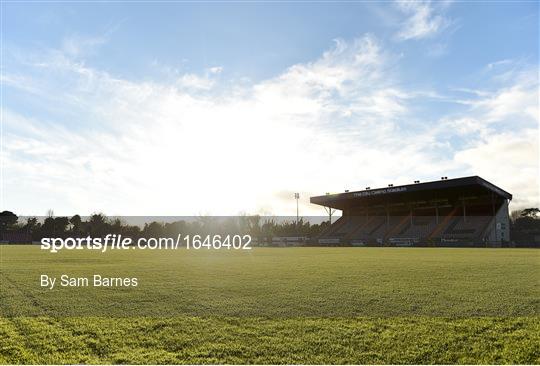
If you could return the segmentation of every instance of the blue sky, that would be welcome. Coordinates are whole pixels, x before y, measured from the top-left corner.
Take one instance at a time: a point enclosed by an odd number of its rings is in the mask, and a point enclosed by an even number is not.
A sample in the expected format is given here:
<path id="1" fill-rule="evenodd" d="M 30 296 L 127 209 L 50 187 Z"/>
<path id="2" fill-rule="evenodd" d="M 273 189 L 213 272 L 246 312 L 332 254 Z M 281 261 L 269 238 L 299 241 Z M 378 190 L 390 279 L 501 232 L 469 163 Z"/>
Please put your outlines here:
<path id="1" fill-rule="evenodd" d="M 513 207 L 538 206 L 538 61 L 539 6 L 537 2 L 438 2 L 276 3 L 2 3 L 3 164 L 2 207 L 23 214 L 44 214 L 50 207 L 60 214 L 89 213 L 96 211 L 124 215 L 273 213 L 290 214 L 294 204 L 292 192 L 301 191 L 303 211 L 311 214 L 319 212 L 308 203 L 308 197 L 323 192 L 432 179 L 445 176 L 480 175 L 515 194 Z"/>

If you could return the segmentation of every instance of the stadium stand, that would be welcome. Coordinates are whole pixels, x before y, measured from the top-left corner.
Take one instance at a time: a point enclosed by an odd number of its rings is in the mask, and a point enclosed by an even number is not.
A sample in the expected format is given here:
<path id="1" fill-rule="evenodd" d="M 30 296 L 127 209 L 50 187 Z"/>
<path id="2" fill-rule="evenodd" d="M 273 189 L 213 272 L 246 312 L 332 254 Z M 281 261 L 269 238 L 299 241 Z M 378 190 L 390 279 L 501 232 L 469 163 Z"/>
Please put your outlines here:
<path id="1" fill-rule="evenodd" d="M 511 194 L 477 176 L 473 176 L 415 184 L 321 196 L 311 197 L 310 202 L 342 211 L 342 216 L 317 238 L 316 242 L 321 245 L 418 246 L 500 246 L 509 241 L 509 224 L 508 203 L 513 198 Z"/>

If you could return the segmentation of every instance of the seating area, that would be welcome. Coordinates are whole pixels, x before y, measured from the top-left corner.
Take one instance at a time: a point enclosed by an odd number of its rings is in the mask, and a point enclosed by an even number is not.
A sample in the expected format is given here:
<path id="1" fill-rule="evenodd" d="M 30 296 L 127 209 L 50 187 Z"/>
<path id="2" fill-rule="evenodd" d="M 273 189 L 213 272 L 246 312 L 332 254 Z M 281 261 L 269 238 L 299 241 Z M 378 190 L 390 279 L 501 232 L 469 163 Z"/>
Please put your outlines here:
<path id="1" fill-rule="evenodd" d="M 359 240 L 368 241 L 376 237 L 375 233 L 379 230 L 385 225 L 386 221 L 386 217 L 382 216 L 371 216 L 366 219 L 354 230 L 351 233 L 346 239 L 353 240 Z"/>
<path id="2" fill-rule="evenodd" d="M 319 239 L 319 243 L 362 244 L 383 244 L 397 246 L 409 246 L 423 242 L 480 240 L 494 216 L 480 215 L 462 216 L 460 207 L 441 208 L 439 216 L 431 214 L 433 210 L 418 210 L 417 214 L 403 212 L 391 212 L 389 216 L 380 212 L 376 215 L 349 215 L 340 217 Z"/>
<path id="3" fill-rule="evenodd" d="M 427 238 L 429 235 L 435 228 L 437 224 L 436 216 L 413 216 L 411 224 L 405 227 L 394 235 L 391 237 L 402 238 Z"/>
<path id="4" fill-rule="evenodd" d="M 450 224 L 442 234 L 441 238 L 448 239 L 462 239 L 475 238 L 480 239 L 487 226 L 491 221 L 494 218 L 490 216 L 468 216 L 466 217 L 460 216 L 454 218 Z"/>

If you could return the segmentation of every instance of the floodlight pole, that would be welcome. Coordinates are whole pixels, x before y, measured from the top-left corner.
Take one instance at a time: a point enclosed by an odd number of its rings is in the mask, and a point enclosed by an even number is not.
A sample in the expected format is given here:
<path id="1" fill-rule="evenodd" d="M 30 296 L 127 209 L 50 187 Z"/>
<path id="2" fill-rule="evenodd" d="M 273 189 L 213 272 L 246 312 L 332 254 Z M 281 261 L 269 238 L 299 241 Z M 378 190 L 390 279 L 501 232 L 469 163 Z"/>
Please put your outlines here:
<path id="1" fill-rule="evenodd" d="M 300 199 L 299 193 L 295 193 L 294 196 L 296 200 L 296 209 L 297 207 L 296 214 L 296 225 L 298 231 L 299 215 L 299 197 Z"/>

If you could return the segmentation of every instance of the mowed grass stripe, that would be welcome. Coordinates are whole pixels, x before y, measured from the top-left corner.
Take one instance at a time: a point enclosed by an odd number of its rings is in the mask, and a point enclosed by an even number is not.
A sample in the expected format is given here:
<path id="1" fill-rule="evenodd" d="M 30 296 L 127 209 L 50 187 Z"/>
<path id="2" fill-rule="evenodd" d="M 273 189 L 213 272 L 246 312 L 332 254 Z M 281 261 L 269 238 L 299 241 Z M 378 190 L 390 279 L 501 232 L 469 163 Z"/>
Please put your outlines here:
<path id="1" fill-rule="evenodd" d="M 335 363 L 342 364 L 369 364 L 392 363 L 421 364 L 428 363 L 451 364 L 457 363 L 506 364 L 537 364 L 540 360 L 539 346 L 540 321 L 537 317 L 452 319 L 423 317 L 403 318 L 295 318 L 289 319 L 190 317 L 162 318 L 110 318 L 79 317 L 63 319 L 59 322 L 49 322 L 45 319 L 14 318 L 10 321 L 24 324 L 9 328 L 25 333 L 0 338 L 0 363 L 44 363 L 48 364 L 85 363 L 163 363 L 214 364 L 218 363 L 307 364 Z M 26 338 L 23 349 L 12 340 Z M 1 320 L 1 329 L 7 329 L 5 320 Z M 65 332 L 64 327 L 71 329 L 70 333 Z"/>

